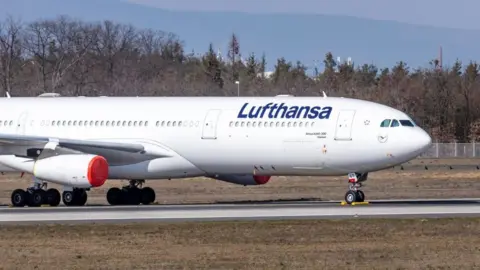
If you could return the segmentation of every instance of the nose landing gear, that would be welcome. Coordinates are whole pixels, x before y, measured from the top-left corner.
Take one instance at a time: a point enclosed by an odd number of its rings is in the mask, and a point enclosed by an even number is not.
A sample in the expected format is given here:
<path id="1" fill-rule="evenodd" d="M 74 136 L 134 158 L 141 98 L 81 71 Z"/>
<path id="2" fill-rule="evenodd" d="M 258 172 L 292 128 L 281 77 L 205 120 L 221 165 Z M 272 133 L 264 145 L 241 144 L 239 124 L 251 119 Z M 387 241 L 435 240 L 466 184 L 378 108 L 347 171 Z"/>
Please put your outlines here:
<path id="1" fill-rule="evenodd" d="M 353 173 L 349 173 L 348 175 L 349 179 L 349 191 L 346 192 L 345 197 L 345 201 L 347 204 L 351 204 L 355 202 L 364 202 L 365 200 L 365 195 L 363 191 L 362 191 L 358 189 L 362 187 L 362 182 L 367 180 L 368 173 L 362 174 Z"/>

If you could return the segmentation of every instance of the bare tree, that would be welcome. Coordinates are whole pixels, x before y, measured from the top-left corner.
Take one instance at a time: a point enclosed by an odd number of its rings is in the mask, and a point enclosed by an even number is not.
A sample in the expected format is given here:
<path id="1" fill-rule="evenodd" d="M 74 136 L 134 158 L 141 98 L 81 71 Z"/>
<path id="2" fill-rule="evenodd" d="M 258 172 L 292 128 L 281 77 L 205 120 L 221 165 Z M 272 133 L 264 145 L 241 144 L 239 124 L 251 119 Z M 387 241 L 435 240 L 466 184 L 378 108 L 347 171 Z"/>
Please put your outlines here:
<path id="1" fill-rule="evenodd" d="M 4 91 L 11 93 L 14 83 L 14 78 L 20 70 L 20 66 L 22 63 L 21 32 L 22 30 L 20 21 L 15 21 L 10 15 L 5 22 L 0 24 L 0 68 L 1 84 Z"/>

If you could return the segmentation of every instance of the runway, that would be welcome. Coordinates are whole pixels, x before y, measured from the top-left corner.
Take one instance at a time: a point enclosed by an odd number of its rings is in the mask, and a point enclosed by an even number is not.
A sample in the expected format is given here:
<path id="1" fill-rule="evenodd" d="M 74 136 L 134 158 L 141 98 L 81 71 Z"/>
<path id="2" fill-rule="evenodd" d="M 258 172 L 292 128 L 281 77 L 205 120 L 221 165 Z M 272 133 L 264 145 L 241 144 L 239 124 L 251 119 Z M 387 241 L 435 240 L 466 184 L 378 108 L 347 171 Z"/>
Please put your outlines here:
<path id="1" fill-rule="evenodd" d="M 235 220 L 260 220 L 317 219 L 373 218 L 400 218 L 423 217 L 427 218 L 444 217 L 480 217 L 480 197 L 471 199 L 429 200 L 376 200 L 364 205 L 341 205 L 339 201 L 308 202 L 265 203 L 233 204 L 166 205 L 136 206 L 100 206 L 66 207 L 14 208 L 0 208 L 0 223 L 28 224 L 35 223 L 86 223 L 112 222 L 117 223 L 154 221 L 159 222 L 210 221 Z"/>

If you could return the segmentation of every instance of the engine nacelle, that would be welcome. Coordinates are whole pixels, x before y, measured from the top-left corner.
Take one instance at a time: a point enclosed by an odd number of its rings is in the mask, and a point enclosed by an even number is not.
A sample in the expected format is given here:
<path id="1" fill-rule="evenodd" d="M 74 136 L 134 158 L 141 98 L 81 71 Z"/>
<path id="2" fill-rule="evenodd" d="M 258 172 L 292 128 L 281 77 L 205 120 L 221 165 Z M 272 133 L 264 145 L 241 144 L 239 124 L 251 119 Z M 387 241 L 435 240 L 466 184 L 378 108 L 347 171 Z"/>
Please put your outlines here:
<path id="1" fill-rule="evenodd" d="M 38 160 L 34 164 L 32 174 L 37 178 L 59 184 L 64 185 L 81 188 L 100 187 L 106 182 L 109 172 L 109 167 L 108 163 L 104 157 L 96 155 L 60 155 Z"/>
<path id="2" fill-rule="evenodd" d="M 235 184 L 247 186 L 245 185 L 263 185 L 269 182 L 271 176 L 261 175 L 235 175 L 231 174 L 233 175 L 217 175 L 210 178 L 212 178 L 223 181 Z"/>

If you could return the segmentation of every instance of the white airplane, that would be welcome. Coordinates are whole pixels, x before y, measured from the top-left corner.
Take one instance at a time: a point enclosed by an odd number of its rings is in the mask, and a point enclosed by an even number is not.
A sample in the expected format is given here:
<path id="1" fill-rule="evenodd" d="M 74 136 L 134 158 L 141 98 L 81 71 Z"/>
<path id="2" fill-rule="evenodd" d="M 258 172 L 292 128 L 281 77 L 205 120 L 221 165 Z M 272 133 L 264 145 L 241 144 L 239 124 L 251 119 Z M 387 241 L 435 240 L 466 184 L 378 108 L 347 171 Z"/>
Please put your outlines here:
<path id="1" fill-rule="evenodd" d="M 59 205 L 61 198 L 67 206 L 78 206 L 86 204 L 88 190 L 102 186 L 108 179 L 130 179 L 130 184 L 121 188 L 109 188 L 106 197 L 110 205 L 131 204 L 151 204 L 155 199 L 155 192 L 150 187 L 142 187 L 145 180 L 196 177 L 207 177 L 241 185 L 264 185 L 274 176 L 331 176 L 346 175 L 349 179 L 349 189 L 345 196 L 346 203 L 365 201 L 365 196 L 360 188 L 370 172 L 381 170 L 406 162 L 423 153 L 431 144 L 431 137 L 404 113 L 387 106 L 363 100 L 331 97 L 296 97 L 283 95 L 274 97 L 62 97 L 0 98 L 0 171 L 33 174 L 33 184 L 25 190 L 20 189 L 13 191 L 11 198 L 13 206 L 38 206 L 42 204 Z M 47 188 L 49 182 L 64 186 L 62 197 L 57 189 Z"/>

